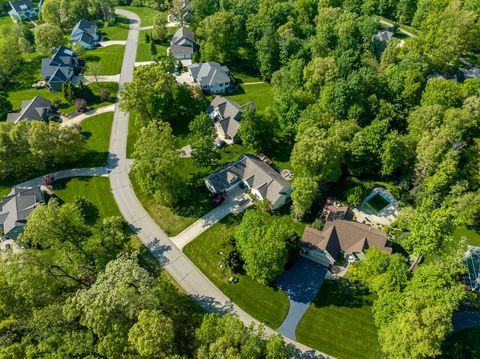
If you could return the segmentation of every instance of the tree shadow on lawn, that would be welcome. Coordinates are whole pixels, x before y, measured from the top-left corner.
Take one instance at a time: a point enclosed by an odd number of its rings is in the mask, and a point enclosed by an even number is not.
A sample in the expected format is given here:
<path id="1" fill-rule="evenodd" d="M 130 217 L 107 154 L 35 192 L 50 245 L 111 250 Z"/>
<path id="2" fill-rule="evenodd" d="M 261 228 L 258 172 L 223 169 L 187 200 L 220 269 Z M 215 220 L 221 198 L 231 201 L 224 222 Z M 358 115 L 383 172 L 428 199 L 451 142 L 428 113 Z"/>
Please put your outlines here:
<path id="1" fill-rule="evenodd" d="M 184 217 L 201 217 L 210 211 L 214 208 L 210 198 L 210 194 L 206 188 L 203 184 L 203 178 L 201 179 L 190 180 L 187 184 L 185 192 L 178 204 L 172 208 L 173 212 L 178 215 Z"/>
<path id="2" fill-rule="evenodd" d="M 372 300 L 367 289 L 366 288 L 358 287 L 345 279 L 338 279 L 336 280 L 325 280 L 322 285 L 313 302 L 314 306 L 318 308 L 330 306 L 356 308 L 370 305 L 372 304 Z"/>

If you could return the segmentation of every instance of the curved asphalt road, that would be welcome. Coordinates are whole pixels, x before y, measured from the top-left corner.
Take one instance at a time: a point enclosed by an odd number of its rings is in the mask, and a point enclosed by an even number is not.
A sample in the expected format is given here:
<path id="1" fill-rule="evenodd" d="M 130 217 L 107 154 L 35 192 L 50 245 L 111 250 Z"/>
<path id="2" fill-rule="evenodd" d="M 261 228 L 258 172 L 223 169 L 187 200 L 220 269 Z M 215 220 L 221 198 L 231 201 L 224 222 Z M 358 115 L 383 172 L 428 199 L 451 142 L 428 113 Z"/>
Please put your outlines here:
<path id="1" fill-rule="evenodd" d="M 140 239 L 179 285 L 207 310 L 222 313 L 235 313 L 244 323 L 258 322 L 234 304 L 172 243 L 167 235 L 158 226 L 149 215 L 138 200 L 132 187 L 128 176 L 129 162 L 126 157 L 129 113 L 121 112 L 117 104 L 115 108 L 109 150 L 108 166 L 110 171 L 109 175 L 112 193 L 123 216 L 133 229 Z M 119 82 L 119 89 L 122 90 L 124 85 L 132 80 L 138 42 L 140 18 L 135 14 L 124 10 L 116 10 L 117 13 L 130 19 L 131 23 L 125 48 L 125 52 Z M 328 358 L 328 356 L 287 338 L 285 340 L 295 345 L 298 357 L 315 358 Z M 266 327 L 266 333 L 273 333 L 272 329 Z"/>

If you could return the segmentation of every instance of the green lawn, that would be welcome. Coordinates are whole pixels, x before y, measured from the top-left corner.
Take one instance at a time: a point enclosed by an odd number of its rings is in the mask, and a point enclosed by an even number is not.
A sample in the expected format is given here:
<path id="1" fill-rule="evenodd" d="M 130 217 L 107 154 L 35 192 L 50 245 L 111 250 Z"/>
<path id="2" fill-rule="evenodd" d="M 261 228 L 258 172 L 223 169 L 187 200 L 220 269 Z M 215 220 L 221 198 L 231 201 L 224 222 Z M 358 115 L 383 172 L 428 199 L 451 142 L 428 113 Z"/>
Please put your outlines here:
<path id="1" fill-rule="evenodd" d="M 480 358 L 480 328 L 473 328 L 469 329 L 463 330 L 453 335 L 446 340 L 444 344 L 442 349 L 443 353 L 439 358 L 446 359 L 456 359 L 460 358 L 465 359 L 471 359 Z"/>
<path id="2" fill-rule="evenodd" d="M 159 12 L 151 8 L 147 7 L 125 6 L 117 6 L 116 8 L 130 11 L 136 13 L 140 18 L 141 23 L 140 24 L 141 27 L 154 25 L 153 24 L 154 18 L 157 13 L 159 13 Z M 166 12 L 164 16 L 167 16 Z"/>
<path id="3" fill-rule="evenodd" d="M 0 16 L 0 27 L 5 26 L 10 26 L 14 24 L 10 17 L 11 16 L 5 15 L 4 16 Z"/>
<path id="4" fill-rule="evenodd" d="M 138 62 L 149 61 L 153 61 L 153 58 L 150 51 L 150 44 L 146 42 L 146 37 L 147 33 L 151 33 L 148 31 L 144 31 L 140 33 L 140 35 L 137 49 L 136 60 Z M 158 55 L 166 55 L 167 53 L 167 46 L 160 44 L 156 44 Z"/>
<path id="5" fill-rule="evenodd" d="M 103 41 L 116 40 L 126 40 L 128 35 L 129 26 L 130 24 L 128 19 L 124 17 L 120 16 L 116 16 L 116 20 L 115 24 L 110 26 L 106 26 L 100 29 L 102 33 L 103 37 Z"/>
<path id="6" fill-rule="evenodd" d="M 82 159 L 78 167 L 96 167 L 104 165 L 107 161 L 109 142 L 113 118 L 113 111 L 88 118 L 81 123 L 81 129 L 82 133 L 87 139 L 86 147 L 87 151 L 86 155 Z"/>
<path id="7" fill-rule="evenodd" d="M 373 321 L 371 310 L 371 297 L 359 290 L 347 286 L 346 281 L 335 280 L 337 281 L 325 280 L 316 298 L 303 317 L 296 330 L 296 336 L 298 341 L 340 359 L 378 359 L 383 358 L 378 341 L 377 329 Z"/>
<path id="8" fill-rule="evenodd" d="M 7 186 L 0 185 L 0 198 L 2 198 L 6 195 L 11 191 L 11 187 Z"/>
<path id="9" fill-rule="evenodd" d="M 467 243 L 470 245 L 476 246 L 480 246 L 480 233 L 479 233 L 472 229 L 470 229 L 464 226 L 461 226 L 457 227 L 454 233 L 454 237 L 455 239 L 459 239 L 462 237 L 466 237 L 467 239 Z"/>
<path id="10" fill-rule="evenodd" d="M 240 89 L 234 93 L 224 96 L 238 103 L 238 104 L 243 105 L 251 101 L 254 102 L 258 111 L 263 111 L 268 107 L 273 105 L 273 94 L 271 85 L 267 83 L 250 85 L 246 84 L 240 84 Z"/>
<path id="11" fill-rule="evenodd" d="M 88 66 L 94 63 L 97 63 L 99 68 L 99 75 L 115 75 L 120 73 L 122 64 L 125 47 L 122 45 L 112 45 L 107 47 L 101 48 L 97 48 L 93 50 L 88 50 L 85 54 L 85 58 L 87 67 L 85 75 L 92 75 L 92 73 Z"/>
<path id="12" fill-rule="evenodd" d="M 61 180 L 55 182 L 55 195 L 65 202 L 72 202 L 77 195 L 81 195 L 83 196 L 92 202 L 98 207 L 100 216 L 102 218 L 110 216 L 121 216 L 120 212 L 112 195 L 108 177 L 76 177 L 78 178 L 73 178 Z"/>
<path id="13" fill-rule="evenodd" d="M 236 304 L 248 313 L 258 320 L 275 329 L 280 326 L 287 314 L 289 306 L 288 300 L 286 296 L 282 291 L 269 287 L 263 285 L 243 275 L 235 275 L 239 278 L 239 282 L 235 284 L 227 283 L 230 275 L 227 270 L 219 268 L 220 263 L 220 259 L 217 253 L 221 250 L 220 245 L 222 240 L 232 235 L 235 227 L 240 221 L 240 217 L 229 216 L 205 232 L 184 248 L 184 252 L 203 273 L 228 297 Z"/>

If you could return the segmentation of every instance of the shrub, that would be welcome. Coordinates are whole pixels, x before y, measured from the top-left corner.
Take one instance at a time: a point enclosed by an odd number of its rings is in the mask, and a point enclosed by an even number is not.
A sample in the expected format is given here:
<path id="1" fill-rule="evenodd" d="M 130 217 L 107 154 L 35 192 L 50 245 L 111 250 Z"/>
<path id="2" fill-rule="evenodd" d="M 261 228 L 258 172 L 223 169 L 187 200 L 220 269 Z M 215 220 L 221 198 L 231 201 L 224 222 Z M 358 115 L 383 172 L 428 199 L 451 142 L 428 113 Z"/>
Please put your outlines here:
<path id="1" fill-rule="evenodd" d="M 99 92 L 99 96 L 102 102 L 103 101 L 107 101 L 109 99 L 110 95 L 110 91 L 106 88 L 101 88 Z"/>
<path id="2" fill-rule="evenodd" d="M 87 103 L 85 99 L 76 99 L 74 105 L 77 112 L 82 112 L 82 113 L 86 111 L 87 109 Z"/>
<path id="3" fill-rule="evenodd" d="M 346 192 L 347 197 L 347 201 L 350 205 L 354 207 L 358 207 L 361 203 L 364 197 L 365 189 L 361 186 L 357 186 L 350 189 Z"/>

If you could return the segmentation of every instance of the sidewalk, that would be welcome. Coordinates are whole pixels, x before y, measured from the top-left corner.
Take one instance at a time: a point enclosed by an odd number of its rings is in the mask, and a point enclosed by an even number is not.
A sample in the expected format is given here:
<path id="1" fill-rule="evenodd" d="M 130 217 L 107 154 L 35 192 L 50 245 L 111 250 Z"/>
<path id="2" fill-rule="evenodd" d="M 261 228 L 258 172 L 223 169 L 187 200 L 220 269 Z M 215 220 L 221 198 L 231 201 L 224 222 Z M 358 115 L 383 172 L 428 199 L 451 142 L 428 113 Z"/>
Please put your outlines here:
<path id="1" fill-rule="evenodd" d="M 96 82 L 119 82 L 119 79 L 120 75 L 118 74 L 116 75 L 101 75 L 96 77 L 94 76 L 82 76 L 82 79 L 85 84 Z"/>
<path id="2" fill-rule="evenodd" d="M 91 168 L 79 168 L 73 169 L 63 170 L 48 174 L 45 174 L 36 178 L 15 185 L 15 187 L 26 188 L 30 188 L 44 185 L 43 184 L 43 178 L 48 175 L 53 176 L 55 181 L 66 178 L 75 177 L 83 177 L 104 176 L 108 176 L 108 171 L 106 167 L 95 167 Z"/>
<path id="3" fill-rule="evenodd" d="M 126 41 L 122 40 L 111 40 L 107 41 L 103 41 L 99 42 L 100 47 L 105 47 L 115 45 L 125 45 L 126 43 Z"/>

